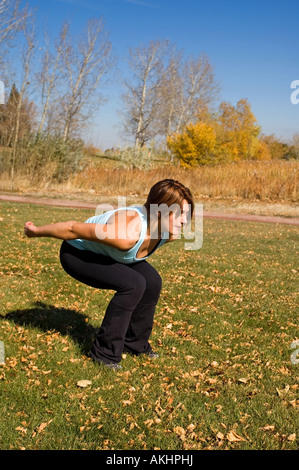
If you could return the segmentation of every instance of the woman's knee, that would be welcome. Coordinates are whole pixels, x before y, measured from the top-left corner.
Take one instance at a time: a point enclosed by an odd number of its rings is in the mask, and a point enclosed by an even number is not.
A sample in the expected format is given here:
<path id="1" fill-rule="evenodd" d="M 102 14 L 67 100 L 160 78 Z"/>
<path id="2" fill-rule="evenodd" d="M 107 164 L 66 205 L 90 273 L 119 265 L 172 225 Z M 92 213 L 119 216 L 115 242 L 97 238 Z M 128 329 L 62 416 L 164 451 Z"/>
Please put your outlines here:
<path id="1" fill-rule="evenodd" d="M 159 290 L 162 286 L 162 279 L 159 273 L 154 269 L 152 269 L 150 273 L 150 275 L 148 279 L 148 283 L 154 288 Z"/>
<path id="2" fill-rule="evenodd" d="M 142 297 L 146 289 L 146 281 L 144 277 L 138 273 L 134 273 L 134 276 L 124 276 L 122 280 L 121 284 L 117 290 L 118 294 L 123 294 L 128 296 L 134 300 L 137 304 Z"/>
<path id="3" fill-rule="evenodd" d="M 156 300 L 158 301 L 162 287 L 162 279 L 160 275 L 156 270 L 153 275 L 149 284 L 150 288 L 151 291 Z"/>
<path id="4" fill-rule="evenodd" d="M 144 294 L 143 299 L 146 303 L 157 303 L 160 296 L 161 291 L 162 287 L 162 279 L 158 272 L 153 269 L 149 272 L 148 272 L 145 278 L 146 282 L 146 286 Z"/>

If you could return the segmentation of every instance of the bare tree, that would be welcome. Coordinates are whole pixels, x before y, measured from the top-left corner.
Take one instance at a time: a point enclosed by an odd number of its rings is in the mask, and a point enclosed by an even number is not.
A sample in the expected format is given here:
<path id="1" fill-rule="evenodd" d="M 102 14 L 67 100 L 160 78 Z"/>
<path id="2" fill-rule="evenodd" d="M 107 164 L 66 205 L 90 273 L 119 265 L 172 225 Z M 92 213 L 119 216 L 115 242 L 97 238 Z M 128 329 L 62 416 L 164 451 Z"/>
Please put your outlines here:
<path id="1" fill-rule="evenodd" d="M 159 132 L 157 125 L 157 118 L 159 111 L 158 106 L 162 72 L 164 66 L 163 61 L 169 45 L 168 41 L 152 41 L 147 45 L 143 45 L 129 51 L 129 65 L 134 74 L 131 82 L 125 81 L 126 92 L 123 97 L 127 114 L 125 125 L 126 131 L 133 135 L 135 140 L 135 147 L 143 146 Z"/>
<path id="2" fill-rule="evenodd" d="M 17 146 L 19 137 L 19 133 L 21 122 L 22 105 L 24 100 L 27 87 L 29 83 L 28 79 L 29 77 L 31 63 L 34 51 L 34 28 L 31 23 L 29 27 L 30 27 L 31 31 L 26 30 L 25 33 L 26 43 L 27 41 L 26 47 L 23 58 L 23 77 L 21 86 L 16 105 L 15 116 L 15 124 L 14 135 L 12 145 L 12 157 L 11 174 L 11 178 L 14 178 L 15 160 L 16 162 Z"/>
<path id="3" fill-rule="evenodd" d="M 181 95 L 181 100 L 180 111 L 178 115 L 177 124 L 175 131 L 178 132 L 190 122 L 192 122 L 197 116 L 201 109 L 206 109 L 217 96 L 219 90 L 219 86 L 215 81 L 213 69 L 206 54 L 201 54 L 197 59 L 187 59 L 183 65 L 182 76 L 182 80 L 184 84 L 184 89 Z"/>
<path id="4" fill-rule="evenodd" d="M 126 91 L 124 98 L 127 114 L 124 128 L 134 136 L 136 146 L 142 146 L 150 139 L 157 136 L 168 137 L 171 133 L 181 131 L 188 123 L 193 121 L 197 118 L 201 110 L 206 110 L 217 96 L 219 87 L 215 80 L 213 70 L 207 57 L 203 53 L 196 59 L 190 58 L 183 61 L 182 53 L 169 45 L 168 41 L 152 41 L 146 46 L 142 46 L 130 51 L 129 64 L 134 73 L 133 78 L 130 82 L 125 82 Z"/>
<path id="5" fill-rule="evenodd" d="M 20 2 L 17 0 L 0 0 L 0 61 L 4 52 L 4 44 L 8 41 L 13 38 L 15 33 L 24 27 L 25 20 L 28 18 L 29 14 L 26 9 L 22 10 L 20 8 Z"/>
<path id="6" fill-rule="evenodd" d="M 59 118 L 63 127 L 62 131 L 64 140 L 66 140 L 75 133 L 79 131 L 81 126 L 85 124 L 103 100 L 102 96 L 99 92 L 99 85 L 112 63 L 110 58 L 111 44 L 107 37 L 102 19 L 89 20 L 85 37 L 74 45 L 70 38 L 69 34 L 66 35 L 61 52 L 60 69 L 65 81 L 65 89 L 60 101 Z"/>
<path id="7" fill-rule="evenodd" d="M 160 124 L 159 126 L 161 135 L 167 137 L 177 128 L 179 118 L 181 111 L 181 107 L 183 100 L 184 87 L 183 78 L 181 73 L 182 63 L 182 54 L 174 49 L 170 53 L 168 61 L 161 77 L 161 83 L 159 89 L 159 105 L 158 103 Z"/>
<path id="8" fill-rule="evenodd" d="M 59 65 L 67 36 L 69 27 L 66 22 L 63 26 L 58 39 L 55 50 L 56 52 L 54 57 L 51 52 L 49 43 L 46 39 L 46 49 L 42 61 L 42 69 L 37 75 L 37 79 L 38 85 L 41 90 L 41 107 L 42 105 L 41 117 L 38 129 L 38 135 L 42 132 L 47 118 L 51 113 L 51 105 L 54 102 L 53 95 L 58 86 L 59 74 Z"/>

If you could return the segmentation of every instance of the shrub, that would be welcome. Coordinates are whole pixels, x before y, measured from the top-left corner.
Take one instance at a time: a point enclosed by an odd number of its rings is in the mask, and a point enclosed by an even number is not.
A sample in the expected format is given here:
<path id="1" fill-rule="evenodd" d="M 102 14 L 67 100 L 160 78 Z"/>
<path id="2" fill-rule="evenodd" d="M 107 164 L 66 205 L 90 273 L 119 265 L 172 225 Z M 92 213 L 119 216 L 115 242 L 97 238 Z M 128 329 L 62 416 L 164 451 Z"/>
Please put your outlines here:
<path id="1" fill-rule="evenodd" d="M 17 166 L 16 170 L 21 169 L 25 166 L 30 176 L 34 178 L 38 178 L 42 177 L 48 181 L 54 180 L 61 182 L 67 179 L 70 175 L 83 168 L 82 164 L 84 155 L 84 143 L 80 140 L 72 140 L 64 141 L 61 136 L 49 135 L 42 135 L 42 134 L 28 140 L 23 152 L 20 152 L 17 162 Z"/>
<path id="2" fill-rule="evenodd" d="M 119 158 L 124 168 L 135 169 L 140 169 L 145 170 L 150 169 L 151 165 L 150 152 L 146 147 L 128 147 L 121 150 L 120 153 Z"/>

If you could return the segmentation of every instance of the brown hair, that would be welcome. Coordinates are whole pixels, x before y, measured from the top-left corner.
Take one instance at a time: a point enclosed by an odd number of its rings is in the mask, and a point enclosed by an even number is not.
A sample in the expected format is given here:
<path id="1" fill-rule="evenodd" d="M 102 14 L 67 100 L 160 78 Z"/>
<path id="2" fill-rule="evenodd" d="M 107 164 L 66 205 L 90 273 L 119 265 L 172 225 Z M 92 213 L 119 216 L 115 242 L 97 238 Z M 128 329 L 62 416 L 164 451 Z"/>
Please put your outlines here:
<path id="1" fill-rule="evenodd" d="M 154 204 L 160 205 L 161 204 L 165 204 L 170 207 L 173 204 L 178 204 L 182 208 L 183 204 L 183 200 L 186 200 L 190 206 L 190 211 L 188 217 L 191 221 L 193 215 L 194 209 L 194 202 L 193 197 L 189 188 L 188 188 L 178 181 L 171 179 L 165 179 L 158 182 L 151 188 L 146 201 L 144 205 L 147 209 L 147 213 L 149 214 L 151 205 Z"/>

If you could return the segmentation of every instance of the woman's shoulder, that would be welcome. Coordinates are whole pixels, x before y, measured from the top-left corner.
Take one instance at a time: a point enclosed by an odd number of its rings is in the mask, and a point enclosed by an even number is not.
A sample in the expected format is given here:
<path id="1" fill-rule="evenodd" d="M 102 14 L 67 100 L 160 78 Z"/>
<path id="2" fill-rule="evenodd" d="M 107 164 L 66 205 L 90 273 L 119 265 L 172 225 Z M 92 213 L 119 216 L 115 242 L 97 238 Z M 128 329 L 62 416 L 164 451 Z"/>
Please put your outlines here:
<path id="1" fill-rule="evenodd" d="M 117 238 L 125 239 L 131 243 L 130 248 L 139 240 L 141 234 L 142 226 L 142 222 L 137 212 L 126 208 L 120 208 L 126 210 L 119 210 L 111 211 L 105 221 L 102 220 L 100 223 L 107 225 L 107 230 L 112 233 L 113 232 Z"/>
<path id="2" fill-rule="evenodd" d="M 127 209 L 127 210 L 115 212 L 115 213 L 112 217 L 112 223 L 114 222 L 118 226 L 122 226 L 126 228 L 127 237 L 133 242 L 138 241 L 141 233 L 142 227 L 142 221 L 138 213 L 133 210 Z"/>
<path id="3" fill-rule="evenodd" d="M 94 216 L 87 220 L 86 223 L 104 224 L 110 227 L 114 225 L 115 232 L 118 234 L 122 234 L 122 238 L 123 237 L 130 239 L 133 244 L 139 240 L 141 234 L 143 221 L 139 210 L 134 210 L 129 207 L 127 209 L 126 207 L 110 211 L 100 215 Z"/>
<path id="4" fill-rule="evenodd" d="M 136 219 L 140 218 L 140 216 L 142 212 L 142 210 L 137 207 L 136 206 L 136 210 L 130 208 L 130 207 L 128 207 L 123 208 L 119 208 L 112 210 L 107 211 L 100 214 L 97 214 L 87 219 L 85 223 L 113 223 L 113 221 L 117 219 L 121 219 L 125 220 L 126 219 L 130 220 L 136 218 Z"/>

